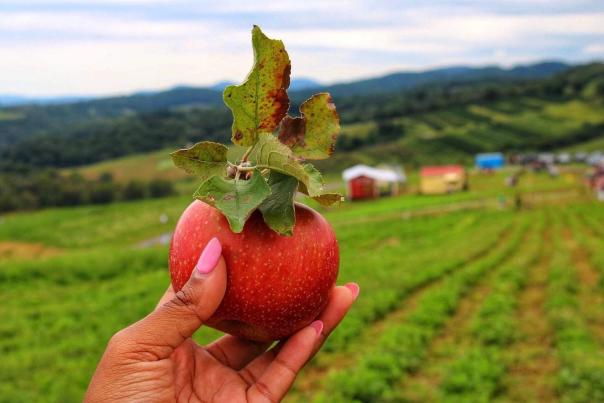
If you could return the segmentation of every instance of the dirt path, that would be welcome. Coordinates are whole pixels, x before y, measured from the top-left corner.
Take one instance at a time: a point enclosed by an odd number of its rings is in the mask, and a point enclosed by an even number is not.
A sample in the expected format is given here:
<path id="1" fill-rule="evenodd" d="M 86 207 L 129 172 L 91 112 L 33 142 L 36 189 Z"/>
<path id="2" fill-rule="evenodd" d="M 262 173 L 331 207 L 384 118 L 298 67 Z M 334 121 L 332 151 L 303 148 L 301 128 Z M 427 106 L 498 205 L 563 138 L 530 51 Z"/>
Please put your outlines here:
<path id="1" fill-rule="evenodd" d="M 61 253 L 61 250 L 57 248 L 49 247 L 45 245 L 37 243 L 20 242 L 12 241 L 0 241 L 0 261 L 4 260 L 19 259 L 35 259 L 43 257 L 52 256 Z"/>
<path id="2" fill-rule="evenodd" d="M 553 331 L 547 318 L 544 306 L 547 295 L 548 274 L 551 257 L 551 239 L 546 228 L 544 239 L 544 250 L 536 266 L 529 271 L 527 284 L 519 296 L 517 312 L 517 321 L 519 328 L 520 339 L 511 345 L 506 353 L 509 357 L 511 363 L 506 376 L 503 382 L 506 390 L 506 401 L 519 402 L 552 402 L 558 400 L 552 383 L 558 367 L 558 363 L 555 356 L 553 341 Z"/>
<path id="3" fill-rule="evenodd" d="M 352 343 L 349 349 L 332 353 L 323 353 L 315 364 L 304 369 L 296 382 L 294 393 L 285 402 L 308 401 L 316 391 L 321 389 L 321 382 L 327 377 L 329 372 L 336 371 L 352 366 L 357 358 L 362 356 L 365 349 L 371 346 L 371 342 L 377 339 L 387 326 L 392 323 L 402 323 L 408 315 L 414 311 L 417 302 L 426 292 L 440 286 L 444 280 L 459 268 L 480 260 L 507 242 L 511 234 L 511 227 L 502 233 L 494 247 L 481 249 L 461 265 L 454 267 L 442 276 L 415 289 L 404 299 L 400 303 L 398 308 L 392 311 L 381 319 L 374 322 L 356 339 Z"/>

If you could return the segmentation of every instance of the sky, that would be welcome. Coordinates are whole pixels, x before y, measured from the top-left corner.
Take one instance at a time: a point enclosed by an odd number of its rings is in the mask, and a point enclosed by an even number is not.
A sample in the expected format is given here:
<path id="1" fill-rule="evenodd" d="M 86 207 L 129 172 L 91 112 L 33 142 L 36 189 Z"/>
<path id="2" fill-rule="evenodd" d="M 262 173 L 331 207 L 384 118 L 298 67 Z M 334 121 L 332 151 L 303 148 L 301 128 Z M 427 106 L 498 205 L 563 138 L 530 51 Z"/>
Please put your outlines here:
<path id="1" fill-rule="evenodd" d="M 242 82 L 252 66 L 251 29 L 253 24 L 258 24 L 269 37 L 282 39 L 291 57 L 293 77 L 310 77 L 324 83 L 342 82 L 404 70 L 417 70 L 455 65 L 476 65 L 497 64 L 508 66 L 544 60 L 583 62 L 604 59 L 604 0 L 515 0 L 493 1 L 440 0 L 426 1 L 280 0 L 276 1 L 222 0 L 0 0 L 0 94 L 15 94 L 35 96 L 82 95 L 105 95 L 164 89 L 177 85 L 209 85 L 222 80 Z"/>

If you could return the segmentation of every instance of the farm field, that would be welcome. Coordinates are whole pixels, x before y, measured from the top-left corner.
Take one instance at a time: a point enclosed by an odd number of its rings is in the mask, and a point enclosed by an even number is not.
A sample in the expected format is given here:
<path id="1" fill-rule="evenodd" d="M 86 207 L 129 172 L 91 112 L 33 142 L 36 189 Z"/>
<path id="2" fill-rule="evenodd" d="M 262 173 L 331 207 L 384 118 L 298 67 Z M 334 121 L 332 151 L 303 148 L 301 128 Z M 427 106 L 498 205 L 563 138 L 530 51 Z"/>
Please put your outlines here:
<path id="1" fill-rule="evenodd" d="M 604 118 L 604 108 L 601 104 L 581 99 L 558 101 L 529 97 L 521 97 L 488 103 L 474 103 L 449 107 L 412 115 L 392 118 L 386 122 L 400 134 L 396 139 L 383 139 L 377 143 L 371 140 L 371 128 L 377 128 L 376 123 L 371 121 L 342 126 L 342 136 L 368 142 L 365 147 L 344 152 L 340 151 L 331 159 L 317 165 L 325 171 L 344 168 L 353 162 L 371 164 L 387 161 L 400 161 L 401 157 L 406 161 L 415 165 L 440 163 L 445 164 L 452 161 L 469 163 L 474 153 L 490 150 L 530 150 L 534 151 L 553 150 L 566 147 L 574 151 L 596 151 L 601 149 Z"/>
<path id="2" fill-rule="evenodd" d="M 362 292 L 352 311 L 318 355 L 301 374 L 287 402 L 391 402 L 414 401 L 471 402 L 592 402 L 604 399 L 604 207 L 585 197 L 574 170 L 555 179 L 542 175 L 526 174 L 519 189 L 530 202 L 522 210 L 499 206 L 496 199 L 503 193 L 504 173 L 472 176 L 470 192 L 444 196 L 409 195 L 372 202 L 343 204 L 342 208 L 322 211 L 337 231 L 341 252 L 340 282 L 357 281 Z M 167 247 L 144 242 L 170 232 L 190 197 L 181 196 L 162 199 L 13 214 L 0 218 L 0 318 L 0 402 L 79 402 L 96 364 L 111 334 L 151 311 L 168 284 Z M 195 337 L 202 343 L 216 337 L 218 332 L 203 328 Z M 168 215 L 168 224 L 160 223 L 160 214 Z M 554 198 L 536 197 L 535 190 Z"/>

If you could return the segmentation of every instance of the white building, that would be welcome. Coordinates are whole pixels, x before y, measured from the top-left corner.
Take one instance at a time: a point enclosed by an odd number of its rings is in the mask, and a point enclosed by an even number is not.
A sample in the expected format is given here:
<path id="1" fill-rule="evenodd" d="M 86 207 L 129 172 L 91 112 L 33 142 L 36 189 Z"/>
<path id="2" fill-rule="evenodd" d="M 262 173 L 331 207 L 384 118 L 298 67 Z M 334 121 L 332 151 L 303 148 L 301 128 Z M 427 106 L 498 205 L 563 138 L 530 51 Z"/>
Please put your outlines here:
<path id="1" fill-rule="evenodd" d="M 400 186 L 406 182 L 406 175 L 401 167 L 376 168 L 360 164 L 362 165 L 356 165 L 343 171 L 342 176 L 347 185 L 347 195 L 349 200 L 376 198 L 383 195 L 395 195 L 399 193 Z"/>

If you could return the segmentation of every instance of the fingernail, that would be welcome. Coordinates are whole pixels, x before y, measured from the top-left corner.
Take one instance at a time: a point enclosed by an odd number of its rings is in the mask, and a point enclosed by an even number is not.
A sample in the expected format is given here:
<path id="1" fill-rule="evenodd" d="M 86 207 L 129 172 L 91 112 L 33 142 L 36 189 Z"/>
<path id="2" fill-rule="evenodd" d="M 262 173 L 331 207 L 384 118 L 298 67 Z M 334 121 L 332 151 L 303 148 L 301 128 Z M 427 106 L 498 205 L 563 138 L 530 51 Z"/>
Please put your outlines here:
<path id="1" fill-rule="evenodd" d="M 196 266 L 197 271 L 201 274 L 207 274 L 213 271 L 217 264 L 222 252 L 222 247 L 219 240 L 216 238 L 212 238 L 208 243 L 202 252 L 199 258 L 198 262 Z"/>
<path id="2" fill-rule="evenodd" d="M 324 326 L 322 321 L 320 320 L 316 320 L 310 324 L 310 328 L 311 327 L 316 331 L 317 335 L 321 334 L 323 327 Z"/>
<path id="3" fill-rule="evenodd" d="M 356 300 L 359 294 L 360 290 L 359 284 L 352 282 L 349 283 L 344 286 L 349 289 L 351 291 L 353 298 L 353 300 Z"/>

